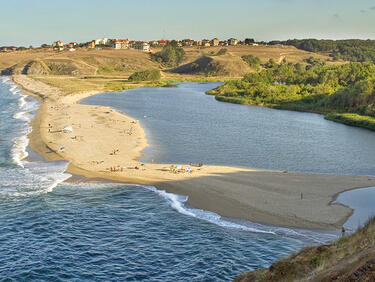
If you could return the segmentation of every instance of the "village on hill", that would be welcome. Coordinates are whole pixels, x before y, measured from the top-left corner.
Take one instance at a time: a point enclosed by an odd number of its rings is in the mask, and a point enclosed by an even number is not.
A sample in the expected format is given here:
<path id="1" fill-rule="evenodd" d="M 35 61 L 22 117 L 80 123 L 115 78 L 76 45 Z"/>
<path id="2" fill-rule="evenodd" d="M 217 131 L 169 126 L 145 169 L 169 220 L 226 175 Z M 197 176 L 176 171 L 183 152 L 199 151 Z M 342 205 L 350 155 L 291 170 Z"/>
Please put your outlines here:
<path id="1" fill-rule="evenodd" d="M 199 47 L 222 46 L 251 45 L 259 45 L 252 39 L 239 40 L 235 38 L 231 38 L 226 40 L 219 40 L 218 38 L 198 40 L 189 39 L 177 40 L 167 40 L 163 39 L 159 40 L 145 41 L 140 41 L 125 39 L 114 39 L 102 38 L 100 39 L 94 40 L 84 43 L 79 43 L 75 42 L 65 43 L 59 40 L 55 41 L 50 45 L 46 44 L 42 44 L 40 48 L 51 48 L 57 51 L 63 51 L 65 50 L 74 51 L 78 48 L 83 48 L 98 49 L 102 48 L 125 49 L 133 49 L 146 52 L 150 52 L 152 47 L 163 47 L 173 41 L 179 47 L 190 47 L 194 46 Z M 0 52 L 10 52 L 19 50 L 34 49 L 33 45 L 29 47 L 3 46 L 0 48 Z"/>

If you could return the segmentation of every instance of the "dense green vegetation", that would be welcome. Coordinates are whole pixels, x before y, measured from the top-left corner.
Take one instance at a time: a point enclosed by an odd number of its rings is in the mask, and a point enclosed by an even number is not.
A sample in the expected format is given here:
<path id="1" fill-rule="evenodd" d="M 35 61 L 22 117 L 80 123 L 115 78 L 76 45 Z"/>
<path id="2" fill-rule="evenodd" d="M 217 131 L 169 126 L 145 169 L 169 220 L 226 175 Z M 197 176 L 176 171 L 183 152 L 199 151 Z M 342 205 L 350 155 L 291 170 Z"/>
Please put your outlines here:
<path id="1" fill-rule="evenodd" d="M 134 82 L 143 81 L 155 81 L 160 80 L 161 77 L 160 70 L 155 69 L 151 69 L 149 70 L 141 71 L 133 73 L 129 78 L 129 81 L 136 81 Z"/>
<path id="2" fill-rule="evenodd" d="M 160 51 L 154 54 L 151 54 L 151 58 L 155 61 L 160 63 L 168 67 L 174 67 L 178 65 L 181 61 L 184 55 L 185 55 L 185 51 L 181 47 L 177 47 L 177 45 L 173 41 L 167 45 Z"/>
<path id="3" fill-rule="evenodd" d="M 375 64 L 370 62 L 360 63 L 353 63 L 337 66 L 326 66 L 323 62 L 307 59 L 308 65 L 285 63 L 278 65 L 269 63 L 269 67 L 259 72 L 246 74 L 241 80 L 233 80 L 213 90 L 207 92 L 207 94 L 214 94 L 217 100 L 235 103 L 254 105 L 259 105 L 283 109 L 315 112 L 327 114 L 327 118 L 352 125 L 375 129 Z"/>
<path id="4" fill-rule="evenodd" d="M 261 62 L 259 58 L 250 54 L 248 55 L 243 55 L 241 58 L 252 68 L 256 70 L 259 70 L 260 64 Z"/>
<path id="5" fill-rule="evenodd" d="M 294 46 L 299 49 L 312 52 L 328 52 L 333 59 L 336 60 L 342 59 L 355 62 L 361 62 L 370 61 L 375 62 L 375 40 L 360 40 L 356 39 L 348 40 L 326 40 L 308 39 L 304 39 L 300 40 L 294 39 L 295 40 L 279 41 L 272 41 L 268 43 L 272 45 L 277 44 L 290 45 Z"/>

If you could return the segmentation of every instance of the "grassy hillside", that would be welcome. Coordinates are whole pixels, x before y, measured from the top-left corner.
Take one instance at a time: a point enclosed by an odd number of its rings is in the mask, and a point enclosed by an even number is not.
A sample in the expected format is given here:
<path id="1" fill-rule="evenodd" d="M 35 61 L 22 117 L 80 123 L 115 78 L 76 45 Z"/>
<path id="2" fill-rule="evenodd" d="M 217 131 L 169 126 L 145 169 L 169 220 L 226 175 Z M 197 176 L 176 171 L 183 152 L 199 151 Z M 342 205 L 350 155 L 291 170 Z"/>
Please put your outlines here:
<path id="1" fill-rule="evenodd" d="M 153 86 L 162 86 L 171 82 L 194 81 L 227 81 L 234 78 L 241 78 L 245 73 L 255 71 L 240 57 L 251 54 L 260 57 L 262 64 L 272 58 L 277 62 L 284 59 L 303 63 L 305 59 L 311 56 L 327 61 L 328 57 L 299 50 L 292 46 L 279 46 L 234 46 L 226 47 L 227 52 L 219 56 L 217 54 L 223 47 L 209 47 L 205 48 L 189 47 L 184 48 L 184 55 L 177 67 L 169 67 L 162 63 L 154 61 L 150 54 L 135 50 L 124 50 L 104 49 L 100 50 L 88 49 L 78 49 L 73 52 L 68 51 L 58 52 L 47 49 L 39 49 L 4 53 L 0 53 L 0 71 L 3 75 L 20 74 L 27 74 L 46 83 L 60 88 L 68 94 L 85 91 L 119 91 L 144 85 Z M 127 80 L 133 73 L 157 68 L 161 73 L 161 80 L 157 82 L 136 82 Z M 158 53 L 162 48 L 153 48 L 152 53 Z"/>
<path id="2" fill-rule="evenodd" d="M 20 73 L 42 75 L 72 75 L 76 76 L 89 75 L 113 75 L 128 76 L 137 71 L 142 71 L 148 69 L 156 69 L 167 70 L 168 68 L 152 60 L 150 55 L 144 52 L 133 50 L 123 50 L 105 49 L 101 50 L 85 49 L 78 49 L 73 52 L 66 51 L 60 52 L 53 51 L 49 49 L 36 49 L 34 50 L 18 51 L 6 53 L 0 53 L 0 71 L 4 74 Z M 300 62 L 311 56 L 327 61 L 329 57 L 300 50 L 292 46 L 283 46 L 232 46 L 225 48 L 229 51 L 223 56 L 210 56 L 218 51 L 223 47 L 209 47 L 205 48 L 189 47 L 184 48 L 185 54 L 178 66 L 188 65 L 200 59 L 203 61 L 207 58 L 211 58 L 213 62 L 213 69 L 218 66 L 217 76 L 226 76 L 239 77 L 249 70 L 243 63 L 241 56 L 251 54 L 260 58 L 262 63 L 266 62 L 271 58 L 280 63 L 284 58 L 291 62 Z M 211 68 L 205 68 L 203 65 L 199 73 L 206 75 L 208 74 L 215 75 Z M 192 73 L 177 71 L 180 73 L 197 74 L 196 70 L 192 69 Z M 160 51 L 160 48 L 154 48 L 153 53 Z"/>
<path id="3" fill-rule="evenodd" d="M 328 245 L 304 248 L 299 252 L 278 261 L 273 264 L 267 269 L 260 269 L 240 275 L 233 280 L 237 282 L 258 281 L 351 281 L 375 281 L 375 219 L 371 219 L 367 224 L 352 235 L 342 237 L 336 241 Z"/>
<path id="4" fill-rule="evenodd" d="M 20 51 L 8 53 L 0 53 L 0 69 L 4 75 L 15 74 L 21 74 L 66 75 L 82 76 L 85 75 L 117 75 L 128 76 L 134 72 L 155 68 L 159 68 L 158 64 L 150 60 L 149 55 L 143 52 L 134 50 L 123 50 L 105 49 L 101 50 L 79 49 L 73 52 L 66 51 L 62 52 L 57 52 L 49 50 L 36 50 Z"/>
<path id="5" fill-rule="evenodd" d="M 187 74 L 197 74 L 209 76 L 221 76 L 236 77 L 240 77 L 247 73 L 253 70 L 239 57 L 230 55 L 216 56 L 209 56 L 205 55 L 201 57 L 190 63 L 185 64 L 171 70 L 172 73 Z"/>

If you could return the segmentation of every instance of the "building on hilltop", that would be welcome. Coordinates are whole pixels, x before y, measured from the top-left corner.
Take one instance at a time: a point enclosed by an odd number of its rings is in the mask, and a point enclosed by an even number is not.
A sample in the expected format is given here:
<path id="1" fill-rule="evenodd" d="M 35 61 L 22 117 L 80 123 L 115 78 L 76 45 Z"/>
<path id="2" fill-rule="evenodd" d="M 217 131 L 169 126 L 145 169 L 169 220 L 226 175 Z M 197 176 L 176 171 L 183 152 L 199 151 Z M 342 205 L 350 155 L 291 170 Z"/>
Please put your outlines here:
<path id="1" fill-rule="evenodd" d="M 219 46 L 224 46 L 225 47 L 229 46 L 229 44 L 227 40 L 223 40 L 225 41 L 220 41 L 219 44 Z"/>
<path id="2" fill-rule="evenodd" d="M 91 49 L 95 48 L 96 44 L 96 42 L 97 41 L 93 40 L 92 41 L 87 43 L 87 48 L 93 48 Z"/>
<path id="3" fill-rule="evenodd" d="M 217 38 L 215 38 L 211 40 L 211 46 L 219 46 L 219 39 Z"/>
<path id="4" fill-rule="evenodd" d="M 149 42 L 149 45 L 152 47 L 156 47 L 160 44 L 159 43 L 157 40 L 153 40 Z"/>
<path id="5" fill-rule="evenodd" d="M 69 49 L 73 48 L 79 45 L 75 42 L 71 42 L 65 45 L 65 47 Z"/>
<path id="6" fill-rule="evenodd" d="M 129 40 L 127 39 L 121 40 L 123 39 L 113 39 L 115 40 L 111 40 L 111 46 L 115 49 L 129 49 Z"/>
<path id="7" fill-rule="evenodd" d="M 133 48 L 137 50 L 142 50 L 140 51 L 148 52 L 150 51 L 150 47 L 149 43 L 141 41 L 137 41 L 134 45 L 133 43 Z"/>
<path id="8" fill-rule="evenodd" d="M 188 47 L 190 47 L 194 45 L 194 40 L 192 39 L 183 39 L 182 41 L 182 45 Z"/>
<path id="9" fill-rule="evenodd" d="M 211 41 L 207 39 L 203 39 L 202 42 L 202 46 L 208 47 L 211 46 Z"/>
<path id="10" fill-rule="evenodd" d="M 64 46 L 63 42 L 62 42 L 59 40 L 55 42 L 54 41 L 52 45 L 53 49 L 53 50 L 57 50 L 60 51 L 64 50 Z"/>
<path id="11" fill-rule="evenodd" d="M 169 42 L 169 40 L 158 40 L 158 45 L 162 47 L 166 46 Z"/>
<path id="12" fill-rule="evenodd" d="M 228 38 L 228 44 L 232 46 L 236 46 L 238 44 L 238 40 L 234 38 L 230 38 L 229 40 Z"/>
<path id="13" fill-rule="evenodd" d="M 95 45 L 108 45 L 109 43 L 109 39 L 107 38 L 103 38 L 95 40 Z"/>

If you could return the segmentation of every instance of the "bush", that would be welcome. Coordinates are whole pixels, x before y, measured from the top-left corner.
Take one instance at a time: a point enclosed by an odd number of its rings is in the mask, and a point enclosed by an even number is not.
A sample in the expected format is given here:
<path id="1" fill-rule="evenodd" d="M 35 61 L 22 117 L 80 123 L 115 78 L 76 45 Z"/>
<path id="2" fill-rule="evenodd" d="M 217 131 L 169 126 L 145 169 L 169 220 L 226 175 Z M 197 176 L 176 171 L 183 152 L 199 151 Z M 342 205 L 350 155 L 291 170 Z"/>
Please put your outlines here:
<path id="1" fill-rule="evenodd" d="M 155 81 L 160 80 L 161 77 L 160 70 L 154 69 L 150 69 L 152 70 L 147 70 L 133 73 L 129 78 L 129 81 Z"/>
<path id="2" fill-rule="evenodd" d="M 255 69 L 258 70 L 260 66 L 260 59 L 258 57 L 251 55 L 245 55 L 241 57 L 250 67 Z"/>
<path id="3" fill-rule="evenodd" d="M 313 257 L 311 261 L 311 265 L 315 268 L 320 267 L 323 263 L 322 259 L 320 257 L 316 256 L 314 257 Z"/>
<path id="4" fill-rule="evenodd" d="M 225 48 L 221 48 L 217 53 L 216 55 L 219 56 L 224 55 L 229 51 Z"/>
<path id="5" fill-rule="evenodd" d="M 161 51 L 151 55 L 151 57 L 153 60 L 163 64 L 169 67 L 173 67 L 178 65 L 181 61 L 184 55 L 185 55 L 185 50 L 184 52 L 183 48 L 178 47 L 173 44 L 168 44 L 170 45 L 165 46 Z"/>

